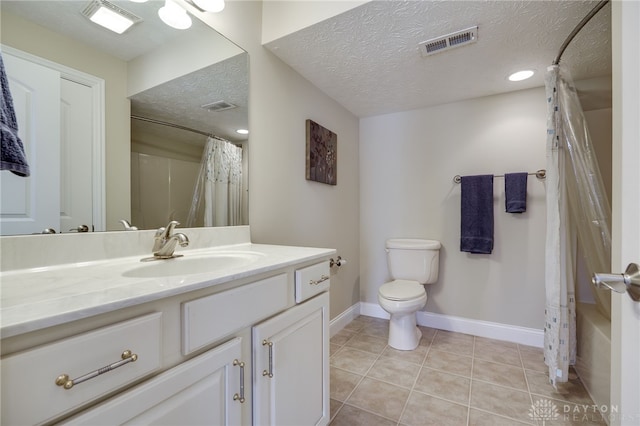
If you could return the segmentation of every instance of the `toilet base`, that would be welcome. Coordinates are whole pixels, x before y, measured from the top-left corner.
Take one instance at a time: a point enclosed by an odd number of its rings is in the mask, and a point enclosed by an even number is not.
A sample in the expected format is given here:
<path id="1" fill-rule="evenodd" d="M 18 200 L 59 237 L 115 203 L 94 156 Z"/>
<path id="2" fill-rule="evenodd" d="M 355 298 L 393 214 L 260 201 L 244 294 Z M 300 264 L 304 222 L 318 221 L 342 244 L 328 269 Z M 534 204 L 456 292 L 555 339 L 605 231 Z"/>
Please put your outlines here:
<path id="1" fill-rule="evenodd" d="M 419 344 L 422 334 L 421 330 L 417 327 L 416 318 L 416 312 L 409 314 L 395 314 L 390 316 L 389 331 L 389 335 L 388 344 L 393 348 L 399 350 L 414 350 Z"/>

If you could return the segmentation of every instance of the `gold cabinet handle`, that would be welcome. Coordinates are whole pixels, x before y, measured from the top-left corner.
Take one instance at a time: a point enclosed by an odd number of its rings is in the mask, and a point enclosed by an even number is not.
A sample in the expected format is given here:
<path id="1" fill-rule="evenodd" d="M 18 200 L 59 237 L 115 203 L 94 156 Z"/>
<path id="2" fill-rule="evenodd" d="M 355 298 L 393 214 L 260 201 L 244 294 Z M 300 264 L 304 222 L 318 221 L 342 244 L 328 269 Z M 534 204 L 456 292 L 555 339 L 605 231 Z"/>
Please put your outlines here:
<path id="1" fill-rule="evenodd" d="M 265 340 L 261 341 L 263 346 L 268 346 L 269 352 L 269 369 L 267 370 L 263 370 L 262 376 L 268 376 L 269 378 L 273 378 L 273 342 L 269 341 L 265 339 Z"/>
<path id="2" fill-rule="evenodd" d="M 138 354 L 134 354 L 129 350 L 125 350 L 121 355 L 121 360 L 115 362 L 106 366 L 86 374 L 75 379 L 70 379 L 66 373 L 58 376 L 55 381 L 56 385 L 61 386 L 65 389 L 68 390 L 76 385 L 113 370 L 126 364 L 131 362 L 135 362 L 138 358 Z"/>
<path id="3" fill-rule="evenodd" d="M 244 393 L 245 393 L 244 382 L 244 371 L 245 363 L 240 361 L 236 359 L 234 359 L 233 364 L 235 366 L 239 366 L 240 368 L 240 393 L 238 394 L 239 393 L 234 394 L 233 399 L 239 401 L 240 403 L 244 403 L 245 402 L 245 398 Z"/>
<path id="4" fill-rule="evenodd" d="M 330 279 L 330 277 L 326 275 L 321 275 L 321 278 L 318 280 L 310 280 L 309 283 L 311 285 L 317 285 L 321 283 Z"/>

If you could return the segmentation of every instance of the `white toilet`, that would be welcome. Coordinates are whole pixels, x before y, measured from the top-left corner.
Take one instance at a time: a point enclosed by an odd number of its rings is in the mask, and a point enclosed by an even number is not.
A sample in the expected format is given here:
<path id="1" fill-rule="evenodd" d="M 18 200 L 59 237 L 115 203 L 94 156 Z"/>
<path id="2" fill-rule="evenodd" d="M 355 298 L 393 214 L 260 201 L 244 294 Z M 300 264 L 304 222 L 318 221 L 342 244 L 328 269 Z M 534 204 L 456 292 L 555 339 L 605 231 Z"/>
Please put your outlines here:
<path id="1" fill-rule="evenodd" d="M 434 283 L 438 277 L 439 253 L 441 245 L 440 241 L 417 239 L 389 239 L 386 243 L 387 260 L 390 274 L 393 281 L 384 284 L 379 288 L 378 297 L 380 306 L 390 314 L 390 323 L 388 344 L 395 349 L 404 350 L 412 350 L 417 347 L 422 335 L 416 324 L 416 312 L 426 305 L 427 296 L 424 284 Z"/>

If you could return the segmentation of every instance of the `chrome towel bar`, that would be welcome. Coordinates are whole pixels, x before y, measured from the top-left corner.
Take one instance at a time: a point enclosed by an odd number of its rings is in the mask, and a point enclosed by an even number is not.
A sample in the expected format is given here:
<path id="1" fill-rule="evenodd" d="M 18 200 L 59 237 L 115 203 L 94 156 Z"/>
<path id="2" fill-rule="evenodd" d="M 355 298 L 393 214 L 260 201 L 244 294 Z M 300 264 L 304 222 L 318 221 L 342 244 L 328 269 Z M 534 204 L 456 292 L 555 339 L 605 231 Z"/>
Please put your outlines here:
<path id="1" fill-rule="evenodd" d="M 545 169 L 541 169 L 535 172 L 528 173 L 528 175 L 535 175 L 538 179 L 542 180 L 546 178 L 546 171 Z M 461 183 L 461 175 L 457 175 L 453 177 L 453 182 L 457 184 Z M 498 178 L 502 178 L 505 176 L 503 175 L 494 175 L 494 177 Z"/>

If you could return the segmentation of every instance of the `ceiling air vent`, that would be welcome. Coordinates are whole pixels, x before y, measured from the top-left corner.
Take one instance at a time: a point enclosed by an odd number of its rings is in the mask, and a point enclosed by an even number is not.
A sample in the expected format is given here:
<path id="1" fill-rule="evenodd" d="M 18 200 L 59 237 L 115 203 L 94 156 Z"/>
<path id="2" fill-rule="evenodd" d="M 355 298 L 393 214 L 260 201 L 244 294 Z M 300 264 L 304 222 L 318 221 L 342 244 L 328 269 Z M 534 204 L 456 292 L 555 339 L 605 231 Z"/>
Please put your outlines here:
<path id="1" fill-rule="evenodd" d="M 419 44 L 423 56 L 426 56 L 445 51 L 457 47 L 472 43 L 477 41 L 477 33 L 478 27 L 476 26 L 470 28 L 446 35 L 428 40 Z"/>
<path id="2" fill-rule="evenodd" d="M 236 108 L 237 106 L 231 103 L 224 101 L 220 100 L 222 101 L 218 101 L 203 105 L 201 107 L 209 111 L 213 112 L 217 112 L 226 110 Z"/>

